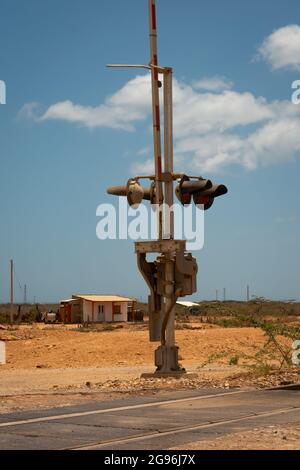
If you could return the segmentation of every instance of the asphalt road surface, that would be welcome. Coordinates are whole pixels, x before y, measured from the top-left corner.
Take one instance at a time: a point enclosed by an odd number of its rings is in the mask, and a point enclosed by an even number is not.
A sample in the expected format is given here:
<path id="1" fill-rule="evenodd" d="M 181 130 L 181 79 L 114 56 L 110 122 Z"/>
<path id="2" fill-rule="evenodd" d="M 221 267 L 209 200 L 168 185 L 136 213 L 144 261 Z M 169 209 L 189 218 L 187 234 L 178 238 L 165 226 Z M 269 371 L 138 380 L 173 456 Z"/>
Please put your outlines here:
<path id="1" fill-rule="evenodd" d="M 300 423 L 300 390 L 229 391 L 204 389 L 190 392 L 172 392 L 162 397 L 141 397 L 101 403 L 92 403 L 73 407 L 0 415 L 0 449 L 34 449 L 44 449 L 55 450 L 68 449 L 91 450 L 162 450 L 202 440 L 213 439 L 231 433 L 250 430 L 261 426 Z"/>

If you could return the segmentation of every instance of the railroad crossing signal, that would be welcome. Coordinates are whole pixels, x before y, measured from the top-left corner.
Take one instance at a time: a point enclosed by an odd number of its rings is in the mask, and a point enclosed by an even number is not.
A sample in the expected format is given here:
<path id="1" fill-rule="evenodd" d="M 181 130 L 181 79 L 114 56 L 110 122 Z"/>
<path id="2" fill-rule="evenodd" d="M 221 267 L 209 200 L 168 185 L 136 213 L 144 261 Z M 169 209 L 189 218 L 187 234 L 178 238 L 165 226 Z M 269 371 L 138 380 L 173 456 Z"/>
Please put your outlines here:
<path id="1" fill-rule="evenodd" d="M 178 199 L 182 205 L 189 205 L 193 200 L 196 205 L 202 205 L 204 210 L 208 210 L 213 204 L 215 198 L 227 194 L 228 190 L 225 185 L 214 185 L 211 181 L 200 177 L 192 179 L 186 175 L 181 175 L 180 178 L 175 174 L 171 175 L 171 177 L 178 182 L 175 192 Z M 126 186 L 115 186 L 107 188 L 107 193 L 111 195 L 127 197 L 128 203 L 131 206 L 137 208 L 141 203 L 144 200 L 150 201 L 152 205 L 156 205 L 156 187 L 153 181 L 150 187 L 144 187 L 140 184 L 139 177 L 137 177 L 129 180 Z"/>
<path id="2" fill-rule="evenodd" d="M 151 186 L 146 188 L 141 186 L 140 182 L 136 179 L 130 179 L 126 186 L 117 186 L 111 187 L 107 189 L 107 193 L 111 195 L 119 196 L 123 196 L 127 197 L 127 199 L 129 206 L 136 208 L 140 205 L 143 200 L 151 201 L 151 204 L 156 204 L 156 192 L 154 183 L 151 184 Z"/>
<path id="3" fill-rule="evenodd" d="M 184 174 L 180 180 L 176 188 L 176 195 L 179 201 L 184 205 L 189 205 L 193 199 L 194 203 L 197 205 L 203 205 L 204 210 L 210 209 L 214 202 L 214 198 L 227 194 L 228 190 L 225 185 L 215 185 L 209 180 L 207 180 L 201 177 L 192 179 Z"/>
<path id="4" fill-rule="evenodd" d="M 173 166 L 173 70 L 169 67 L 162 67 L 158 66 L 157 43 L 156 0 L 148 0 L 149 10 L 150 44 L 151 56 L 149 65 L 109 65 L 109 67 L 123 67 L 148 69 L 151 73 L 153 130 L 155 174 L 149 177 L 139 176 L 130 179 L 126 185 L 110 187 L 107 191 L 111 195 L 127 197 L 129 205 L 136 208 L 144 199 L 149 201 L 156 206 L 158 225 L 158 241 L 139 242 L 135 243 L 135 250 L 139 269 L 150 290 L 148 305 L 149 313 L 149 319 L 150 341 L 162 343 L 155 352 L 156 375 L 180 375 L 186 373 L 178 361 L 178 348 L 175 343 L 175 306 L 178 298 L 194 294 L 197 289 L 196 283 L 198 268 L 196 260 L 191 254 L 186 252 L 186 242 L 182 240 L 174 240 L 174 216 L 171 210 L 165 212 L 160 208 L 163 203 L 172 208 L 174 200 L 174 182 L 177 181 L 176 196 L 183 205 L 194 203 L 201 206 L 207 211 L 213 204 L 215 198 L 228 193 L 227 188 L 223 185 L 214 185 L 211 180 L 174 173 Z M 162 155 L 160 99 L 159 94 L 159 88 L 163 88 L 164 102 L 164 159 Z M 147 254 L 159 253 L 155 261 L 147 261 Z M 150 186 L 142 187 L 141 180 L 150 180 Z M 165 226 L 169 227 L 168 237 L 162 232 Z M 163 74 L 163 83 L 160 79 L 159 74 Z"/>

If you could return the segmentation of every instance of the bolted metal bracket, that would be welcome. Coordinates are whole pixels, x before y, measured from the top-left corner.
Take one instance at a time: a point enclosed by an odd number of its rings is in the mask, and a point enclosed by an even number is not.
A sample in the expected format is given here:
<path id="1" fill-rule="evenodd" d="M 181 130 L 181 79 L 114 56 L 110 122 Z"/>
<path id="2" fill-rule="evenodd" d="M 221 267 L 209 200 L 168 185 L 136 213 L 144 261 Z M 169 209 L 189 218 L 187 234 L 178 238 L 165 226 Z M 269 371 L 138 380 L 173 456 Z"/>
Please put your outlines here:
<path id="1" fill-rule="evenodd" d="M 155 342 L 160 341 L 163 347 L 166 345 L 166 330 L 170 314 L 176 303 L 178 297 L 182 297 L 193 294 L 196 290 L 196 278 L 198 269 L 196 259 L 189 253 L 185 252 L 186 242 L 182 240 L 162 240 L 158 241 L 135 242 L 135 251 L 137 255 L 139 269 L 150 290 L 150 295 L 148 301 L 149 323 L 150 341 Z M 174 281 L 167 280 L 167 263 L 171 261 L 174 267 Z M 147 261 L 147 254 L 158 253 L 160 254 L 154 262 Z M 170 295 L 169 287 L 172 286 L 172 294 Z M 167 304 L 168 298 L 172 304 Z"/>
<path id="2" fill-rule="evenodd" d="M 197 278 L 198 268 L 197 261 L 190 253 L 180 252 L 176 254 L 175 269 L 175 280 L 176 292 L 178 293 L 178 297 L 183 297 L 194 294 L 197 290 Z"/>
<path id="3" fill-rule="evenodd" d="M 150 290 L 150 295 L 148 298 L 149 327 L 150 339 L 151 342 L 159 342 L 161 339 L 161 330 L 162 326 L 163 318 L 162 312 L 164 307 L 163 300 L 162 296 L 158 294 L 157 289 L 157 278 L 156 271 L 157 271 L 155 262 L 148 262 L 146 259 L 146 253 L 137 252 L 138 265 L 139 271 L 140 271 Z"/>
<path id="4" fill-rule="evenodd" d="M 158 253 L 165 253 L 185 251 L 186 247 L 186 240 L 160 240 L 156 241 L 135 242 L 135 251 L 137 254 Z"/>

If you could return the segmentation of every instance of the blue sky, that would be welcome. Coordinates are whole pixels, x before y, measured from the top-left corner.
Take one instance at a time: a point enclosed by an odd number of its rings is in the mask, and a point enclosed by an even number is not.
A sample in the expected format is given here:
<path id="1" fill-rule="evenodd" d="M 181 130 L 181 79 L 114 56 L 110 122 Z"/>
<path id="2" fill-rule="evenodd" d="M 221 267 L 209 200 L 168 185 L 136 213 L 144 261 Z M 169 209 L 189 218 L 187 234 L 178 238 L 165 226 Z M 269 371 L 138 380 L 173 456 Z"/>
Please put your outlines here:
<path id="1" fill-rule="evenodd" d="M 7 85 L 7 105 L 0 105 L 0 207 L 1 219 L 0 242 L 0 303 L 9 300 L 9 260 L 13 257 L 21 287 L 27 283 L 29 300 L 56 301 L 77 292 L 123 294 L 146 298 L 147 289 L 137 270 L 132 241 L 99 241 L 96 237 L 96 209 L 99 204 L 112 201 L 106 194 L 106 187 L 113 184 L 122 184 L 139 169 L 148 170 L 151 159 L 152 138 L 150 128 L 147 75 L 139 71 L 105 69 L 107 63 L 147 63 L 149 58 L 147 1 L 51 0 L 0 0 L 0 77 Z M 199 263 L 198 292 L 193 299 L 214 299 L 216 290 L 226 287 L 228 298 L 244 298 L 248 283 L 254 295 L 283 299 L 300 299 L 299 207 L 300 144 L 299 140 L 300 106 L 291 105 L 291 83 L 300 78 L 299 3 L 295 0 L 242 2 L 238 0 L 158 0 L 159 54 L 161 64 L 173 66 L 175 79 L 175 153 L 177 169 L 205 176 L 228 185 L 230 192 L 226 197 L 220 198 L 206 215 L 204 250 L 195 254 Z M 16 302 L 23 300 L 22 290 L 16 280 Z"/>

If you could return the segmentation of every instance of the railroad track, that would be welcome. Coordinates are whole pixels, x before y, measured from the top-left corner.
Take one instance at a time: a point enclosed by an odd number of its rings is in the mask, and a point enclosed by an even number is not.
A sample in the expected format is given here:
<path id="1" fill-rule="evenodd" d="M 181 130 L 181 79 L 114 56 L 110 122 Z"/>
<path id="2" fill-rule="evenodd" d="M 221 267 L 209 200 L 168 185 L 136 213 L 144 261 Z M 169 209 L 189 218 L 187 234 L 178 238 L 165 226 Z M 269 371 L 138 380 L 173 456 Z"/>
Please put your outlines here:
<path id="1" fill-rule="evenodd" d="M 111 445 L 125 444 L 154 439 L 158 437 L 165 437 L 178 434 L 182 434 L 199 430 L 203 430 L 212 428 L 216 428 L 224 425 L 237 423 L 260 418 L 286 414 L 297 411 L 300 411 L 300 407 L 292 407 L 290 408 L 283 409 L 270 412 L 254 413 L 244 417 L 217 421 L 207 424 L 198 424 L 192 426 L 178 427 L 167 431 L 147 433 L 126 437 L 119 439 L 113 439 L 87 445 L 77 446 L 70 448 L 65 448 L 60 450 L 99 450 Z"/>
<path id="2" fill-rule="evenodd" d="M 204 395 L 202 396 L 168 400 L 164 400 L 157 402 L 145 403 L 141 404 L 118 407 L 107 408 L 96 410 L 74 413 L 68 413 L 42 417 L 36 418 L 31 418 L 23 420 L 10 421 L 5 423 L 0 423 L 0 428 L 30 424 L 55 421 L 73 418 L 90 416 L 103 414 L 123 411 L 136 410 L 145 408 L 151 408 L 164 405 L 169 405 L 215 398 L 227 396 L 238 395 L 248 393 L 250 392 L 246 390 L 241 391 L 226 392 L 215 394 Z"/>
<path id="3" fill-rule="evenodd" d="M 190 433 L 195 433 L 195 439 L 201 437 L 201 431 L 216 429 L 220 433 L 224 432 L 224 426 L 227 433 L 237 428 L 240 422 L 241 428 L 246 429 L 252 428 L 251 421 L 258 420 L 257 426 L 264 424 L 269 417 L 272 422 L 272 417 L 287 416 L 289 421 L 293 418 L 290 414 L 295 413 L 300 418 L 300 404 L 298 398 L 298 392 L 292 395 L 280 389 L 280 396 L 274 395 L 275 389 L 269 389 L 261 391 L 240 390 L 212 393 L 204 395 L 160 400 L 143 403 L 111 407 L 74 412 L 56 413 L 51 415 L 12 420 L 0 423 L 0 436 L 6 430 L 8 434 L 25 437 L 33 425 L 40 424 L 43 428 L 52 425 L 51 435 L 55 435 L 55 426 L 66 425 L 78 426 L 78 435 L 80 435 L 80 426 L 89 427 L 91 431 L 85 438 L 82 443 L 72 439 L 57 447 L 61 450 L 93 450 L 109 448 L 125 448 L 136 444 L 140 446 L 156 446 L 155 438 L 162 441 L 171 437 L 183 439 L 188 438 Z M 146 412 L 142 415 L 145 428 L 129 424 L 125 426 L 127 414 L 134 420 L 136 414 L 137 423 L 141 418 L 141 410 Z M 105 429 L 122 428 L 124 435 L 107 438 Z M 199 403 L 195 408 L 194 420 L 189 414 L 188 421 L 185 420 L 185 409 L 194 403 Z M 206 408 L 214 409 L 213 416 L 203 417 L 201 409 L 205 412 Z M 111 424 L 109 418 L 96 420 L 102 415 L 117 415 Z M 229 417 L 226 412 L 227 408 L 238 406 Z M 153 417 L 159 415 L 165 418 L 166 422 L 162 423 L 158 417 L 157 425 Z M 93 429 L 103 429 L 103 435 L 94 435 Z M 38 427 L 34 429 L 33 435 L 39 435 Z M 200 402 L 207 402 L 207 406 L 201 405 Z M 161 407 L 159 414 L 155 409 Z M 187 422 L 179 425 L 180 420 Z M 151 409 L 156 412 L 151 414 Z M 261 404 L 265 409 L 261 410 Z M 214 412 L 219 410 L 219 414 Z"/>

